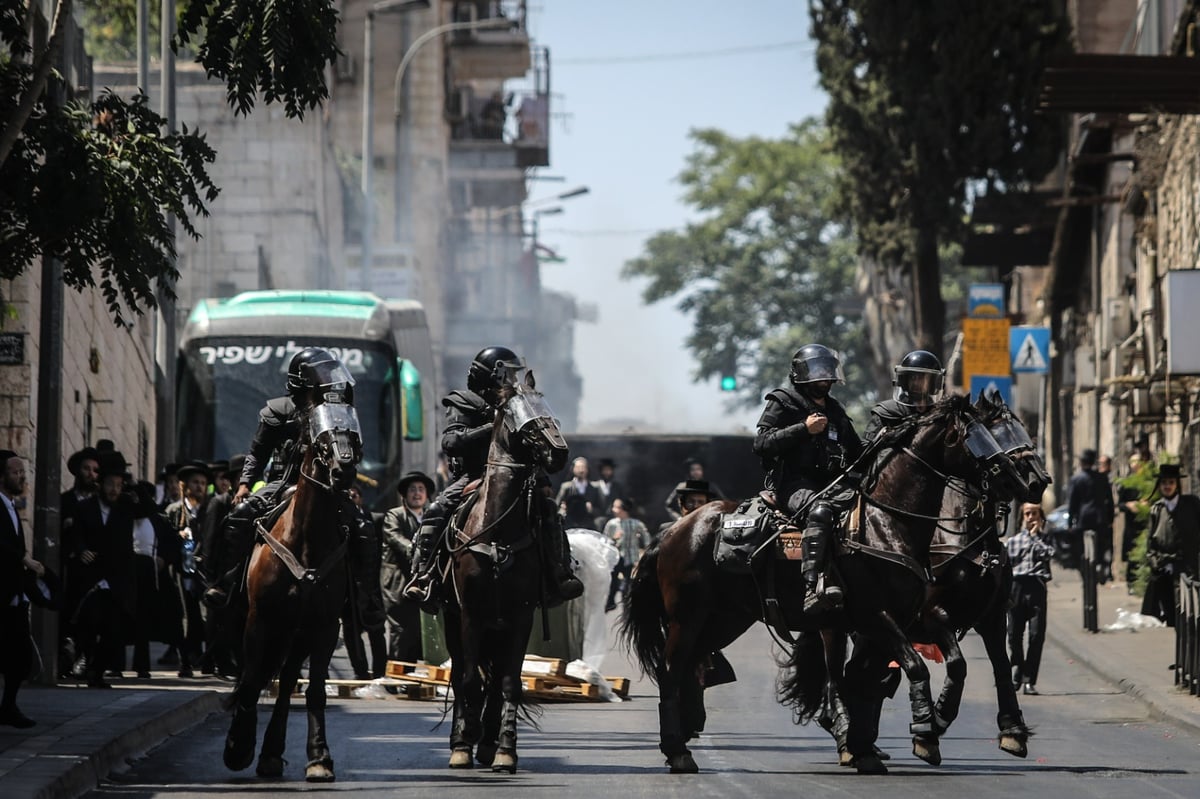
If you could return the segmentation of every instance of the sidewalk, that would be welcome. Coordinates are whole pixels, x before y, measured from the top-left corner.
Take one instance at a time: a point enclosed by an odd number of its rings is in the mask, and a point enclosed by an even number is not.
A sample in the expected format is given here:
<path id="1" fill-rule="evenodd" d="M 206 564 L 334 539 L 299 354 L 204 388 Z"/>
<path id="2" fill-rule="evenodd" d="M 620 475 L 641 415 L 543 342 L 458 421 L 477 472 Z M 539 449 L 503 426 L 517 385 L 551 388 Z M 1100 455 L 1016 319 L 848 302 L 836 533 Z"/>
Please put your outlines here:
<path id="1" fill-rule="evenodd" d="M 1175 688 L 1173 671 L 1167 669 L 1175 661 L 1175 632 L 1173 628 L 1107 631 L 1103 629 L 1116 621 L 1118 608 L 1139 612 L 1142 598 L 1128 595 L 1125 582 L 1110 582 L 1098 588 L 1098 616 L 1100 633 L 1088 633 L 1083 626 L 1082 585 L 1078 572 L 1055 566 L 1053 579 L 1048 586 L 1047 645 L 1056 645 L 1104 679 L 1146 705 L 1154 717 L 1187 729 L 1200 736 L 1200 698 Z"/>

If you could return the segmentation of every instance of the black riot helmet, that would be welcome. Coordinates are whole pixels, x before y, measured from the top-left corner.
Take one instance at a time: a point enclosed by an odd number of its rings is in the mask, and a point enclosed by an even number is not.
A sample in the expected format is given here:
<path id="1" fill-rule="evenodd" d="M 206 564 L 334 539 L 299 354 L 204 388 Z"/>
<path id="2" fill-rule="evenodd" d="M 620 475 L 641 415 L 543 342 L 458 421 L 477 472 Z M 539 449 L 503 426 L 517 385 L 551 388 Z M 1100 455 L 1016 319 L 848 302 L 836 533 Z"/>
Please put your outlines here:
<path id="1" fill-rule="evenodd" d="M 297 353 L 292 359 L 289 365 L 287 379 L 287 390 L 294 400 L 299 400 L 311 394 L 315 390 L 326 390 L 343 395 L 348 395 L 355 381 L 342 362 L 326 349 L 315 347 L 308 347 Z M 352 401 L 348 396 L 343 396 L 342 401 Z"/>
<path id="2" fill-rule="evenodd" d="M 893 383 L 895 400 L 902 405 L 924 410 L 934 403 L 943 389 L 945 371 L 939 359 L 933 353 L 923 350 L 916 350 L 908 353 L 894 369 Z"/>
<path id="3" fill-rule="evenodd" d="M 793 385 L 798 387 L 805 384 L 827 381 L 841 381 L 840 361 L 835 352 L 823 345 L 814 343 L 803 345 L 793 356 L 789 378 Z"/>
<path id="4" fill-rule="evenodd" d="M 503 385 L 506 370 L 523 368 L 523 361 L 511 349 L 501 346 L 491 346 L 480 351 L 475 357 L 469 367 L 467 382 L 468 389 L 480 394 L 492 393 Z"/>

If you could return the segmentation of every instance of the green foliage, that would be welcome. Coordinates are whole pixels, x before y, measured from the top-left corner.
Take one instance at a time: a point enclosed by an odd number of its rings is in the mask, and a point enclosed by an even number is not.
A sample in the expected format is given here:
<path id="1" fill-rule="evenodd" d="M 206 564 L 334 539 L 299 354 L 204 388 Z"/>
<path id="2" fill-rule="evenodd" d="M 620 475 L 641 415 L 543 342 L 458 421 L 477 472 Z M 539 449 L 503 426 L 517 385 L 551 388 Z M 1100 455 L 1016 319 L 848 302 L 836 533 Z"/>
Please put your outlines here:
<path id="1" fill-rule="evenodd" d="M 736 374 L 735 403 L 748 407 L 758 404 L 765 392 L 783 383 L 795 349 L 816 340 L 842 352 L 849 388 L 838 393 L 867 402 L 871 396 L 862 356 L 861 324 L 839 304 L 854 302 L 855 250 L 843 227 L 832 221 L 829 206 L 839 166 L 828 150 L 826 129 L 814 119 L 793 126 L 783 139 L 737 138 L 712 128 L 691 132 L 695 148 L 678 178 L 684 187 L 684 199 L 701 217 L 681 230 L 660 232 L 645 242 L 643 254 L 624 265 L 623 276 L 648 278 L 642 297 L 648 304 L 675 296 L 677 307 L 694 319 L 687 345 L 696 358 L 695 380 Z"/>
<path id="2" fill-rule="evenodd" d="M 1135 523 L 1140 530 L 1135 545 L 1129 556 L 1129 561 L 1133 568 L 1134 578 L 1133 590 L 1136 595 L 1143 596 L 1151 575 L 1150 565 L 1147 559 L 1148 524 L 1151 506 L 1159 497 L 1157 490 L 1157 467 L 1155 463 L 1143 462 L 1130 474 L 1115 480 L 1115 484 L 1123 489 L 1131 489 L 1137 492 L 1138 506 L 1135 515 Z M 1165 453 L 1160 453 L 1157 464 L 1177 462 L 1173 457 Z"/>
<path id="3" fill-rule="evenodd" d="M 197 59 L 209 76 L 227 82 L 227 103 L 243 116 L 253 109 L 257 93 L 261 92 L 266 103 L 282 102 L 289 117 L 303 118 L 304 112 L 321 104 L 328 96 L 325 74 L 326 67 L 333 64 L 340 52 L 334 35 L 339 21 L 338 4 L 331 0 L 194 0 L 180 19 L 176 43 L 187 46 L 203 29 L 206 33 L 197 48 Z"/>
<path id="4" fill-rule="evenodd" d="M 216 157 L 201 135 L 188 131 L 164 137 L 159 134 L 164 120 L 148 109 L 145 94 L 128 103 L 107 91 L 89 107 L 74 103 L 63 108 L 41 107 L 26 125 L 9 158 L 0 169 L 0 277 L 15 278 L 42 256 L 61 260 L 65 283 L 80 290 L 98 285 L 115 320 L 120 324 L 127 309 L 139 313 L 142 306 L 155 306 L 155 283 L 168 287 L 179 276 L 174 267 L 175 239 L 167 215 L 174 214 L 187 234 L 198 237 L 188 213 L 207 214 L 205 204 L 218 194 L 205 169 Z"/>
<path id="5" fill-rule="evenodd" d="M 1056 3 L 1004 0 L 983 4 L 946 0 L 809 0 L 821 84 L 831 97 L 826 114 L 834 148 L 845 163 L 835 207 L 852 223 L 861 253 L 881 268 L 900 264 L 914 276 L 913 320 L 922 342 L 940 344 L 944 322 L 939 287 L 939 245 L 964 239 L 967 195 L 985 186 L 990 192 L 1024 189 L 1055 165 L 1059 146 L 1058 120 L 1036 116 L 1036 96 L 1045 59 L 1069 48 L 1069 28 Z"/>

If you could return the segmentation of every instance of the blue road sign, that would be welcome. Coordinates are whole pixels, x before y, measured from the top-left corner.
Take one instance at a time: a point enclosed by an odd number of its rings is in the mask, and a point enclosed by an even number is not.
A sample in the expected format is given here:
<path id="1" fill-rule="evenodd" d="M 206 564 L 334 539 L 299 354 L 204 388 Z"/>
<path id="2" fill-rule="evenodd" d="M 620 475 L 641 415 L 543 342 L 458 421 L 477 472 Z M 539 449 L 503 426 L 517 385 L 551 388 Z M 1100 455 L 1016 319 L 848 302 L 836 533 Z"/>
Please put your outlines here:
<path id="1" fill-rule="evenodd" d="M 1003 317 L 1005 313 L 1005 288 L 1003 284 L 980 283 L 968 285 L 968 317 Z"/>
<path id="2" fill-rule="evenodd" d="M 1013 373 L 1047 374 L 1049 370 L 1050 360 L 1050 331 L 1049 327 L 1031 326 L 1015 326 L 1010 328 L 1010 351 Z"/>
<path id="3" fill-rule="evenodd" d="M 991 388 L 998 389 L 1006 404 L 1012 406 L 1013 402 L 1013 396 L 1012 392 L 1013 382 L 1010 376 L 971 375 L 970 394 L 972 401 L 977 400 L 981 393 Z"/>

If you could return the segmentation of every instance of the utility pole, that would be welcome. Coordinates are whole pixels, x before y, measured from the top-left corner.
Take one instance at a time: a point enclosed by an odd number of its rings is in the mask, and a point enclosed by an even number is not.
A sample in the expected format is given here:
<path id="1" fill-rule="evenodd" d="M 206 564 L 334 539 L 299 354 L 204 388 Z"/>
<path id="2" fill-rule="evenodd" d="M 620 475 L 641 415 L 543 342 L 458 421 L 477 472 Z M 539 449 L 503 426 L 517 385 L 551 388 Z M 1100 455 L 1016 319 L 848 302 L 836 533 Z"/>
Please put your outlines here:
<path id="1" fill-rule="evenodd" d="M 174 294 L 175 280 L 168 278 L 160 280 L 157 296 L 160 311 L 158 319 L 159 331 L 155 355 L 156 435 L 156 464 L 151 473 L 155 473 L 174 458 L 176 348 L 176 315 Z M 176 129 L 175 62 L 171 43 L 175 30 L 175 0 L 161 0 L 160 32 L 161 36 L 161 76 L 160 83 L 161 97 L 160 114 L 166 121 L 165 135 L 172 135 Z M 172 215 L 168 220 L 171 237 L 175 235 L 175 220 Z"/>

